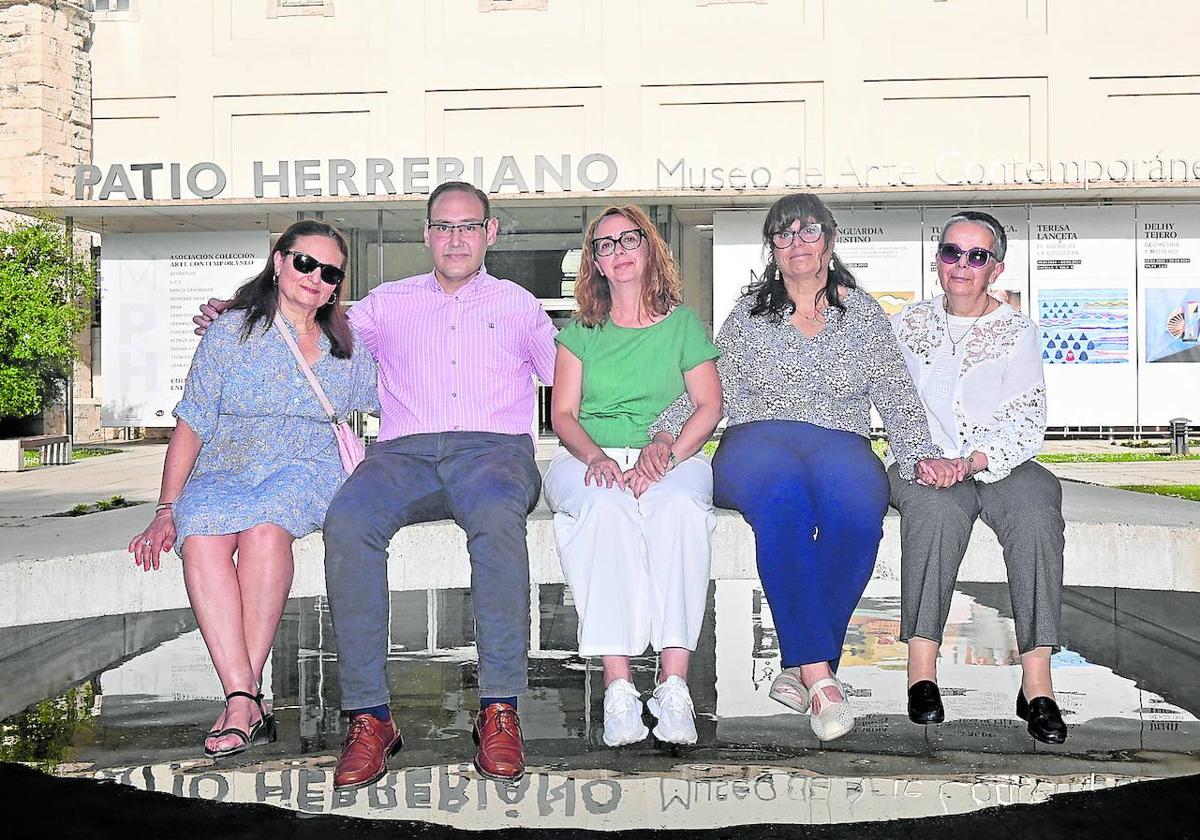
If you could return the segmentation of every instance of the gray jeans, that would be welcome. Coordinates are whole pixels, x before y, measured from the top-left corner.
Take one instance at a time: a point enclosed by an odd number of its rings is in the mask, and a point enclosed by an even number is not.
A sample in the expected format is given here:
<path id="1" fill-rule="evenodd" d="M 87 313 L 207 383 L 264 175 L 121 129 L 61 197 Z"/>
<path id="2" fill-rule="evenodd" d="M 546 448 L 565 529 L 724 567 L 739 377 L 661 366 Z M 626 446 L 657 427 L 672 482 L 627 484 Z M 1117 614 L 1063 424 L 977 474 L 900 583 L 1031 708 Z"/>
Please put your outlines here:
<path id="1" fill-rule="evenodd" d="M 475 615 L 479 693 L 485 697 L 521 695 L 526 692 L 530 598 L 526 519 L 539 498 L 541 482 L 529 436 L 474 432 L 453 432 L 412 435 L 371 445 L 366 458 L 337 493 L 327 513 L 324 528 L 326 582 L 338 651 L 342 709 L 366 708 L 390 702 L 385 673 L 389 608 L 387 573 L 388 544 L 400 527 L 451 517 L 466 533 L 471 565 L 471 591 Z"/>
<path id="2" fill-rule="evenodd" d="M 915 636 L 941 643 L 960 564 L 966 551 L 975 520 L 979 517 L 994 531 L 1003 550 L 1019 651 L 1024 654 L 1040 646 L 1059 646 L 1065 522 L 1062 517 L 1062 489 L 1057 477 L 1033 461 L 1026 461 L 998 482 L 985 483 L 968 480 L 942 490 L 901 480 L 895 465 L 888 471 L 892 504 L 901 513 L 901 638 L 904 642 Z"/>

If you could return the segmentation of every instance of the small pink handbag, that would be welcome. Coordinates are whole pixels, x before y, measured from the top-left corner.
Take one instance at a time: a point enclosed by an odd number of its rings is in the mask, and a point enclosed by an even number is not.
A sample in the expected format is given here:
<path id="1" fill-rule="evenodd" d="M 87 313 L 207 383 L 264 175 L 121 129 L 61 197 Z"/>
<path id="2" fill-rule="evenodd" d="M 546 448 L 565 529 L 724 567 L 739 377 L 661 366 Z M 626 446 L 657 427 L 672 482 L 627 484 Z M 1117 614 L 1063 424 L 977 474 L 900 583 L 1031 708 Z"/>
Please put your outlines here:
<path id="1" fill-rule="evenodd" d="M 283 323 L 281 315 L 277 312 L 274 319 L 275 326 L 282 336 L 298 362 L 301 369 L 317 396 L 319 401 L 329 418 L 337 444 L 341 463 L 347 475 L 351 474 L 354 470 L 365 458 L 365 448 L 361 440 L 345 420 L 339 421 L 332 406 L 314 374 L 300 351 L 287 326 Z"/>

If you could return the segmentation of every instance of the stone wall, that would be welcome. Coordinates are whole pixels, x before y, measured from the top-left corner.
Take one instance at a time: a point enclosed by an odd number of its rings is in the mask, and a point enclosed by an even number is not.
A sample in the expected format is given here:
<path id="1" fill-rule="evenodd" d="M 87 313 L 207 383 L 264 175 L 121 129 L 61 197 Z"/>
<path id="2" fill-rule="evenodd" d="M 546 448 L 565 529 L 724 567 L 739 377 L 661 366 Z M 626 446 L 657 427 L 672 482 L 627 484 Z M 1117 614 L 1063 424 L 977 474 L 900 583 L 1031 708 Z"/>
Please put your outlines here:
<path id="1" fill-rule="evenodd" d="M 0 0 L 0 200 L 15 202 L 52 200 L 73 195 L 74 165 L 92 161 L 92 73 L 91 69 L 92 19 L 85 3 L 60 0 Z M 99 367 L 92 327 L 76 336 L 79 353 L 74 372 L 74 426 L 76 441 L 100 440 L 112 435 L 101 429 L 93 366 Z M 66 428 L 65 406 L 54 406 L 42 415 L 40 432 L 63 433 Z M 93 235 L 76 233 L 76 250 L 89 253 Z M 3 212 L 0 223 L 21 223 L 24 218 Z"/>
<path id="2" fill-rule="evenodd" d="M 0 0 L 0 174 L 0 198 L 10 201 L 36 201 L 73 195 L 73 166 L 91 161 L 91 98 L 92 84 L 90 54 L 92 39 L 91 14 L 83 4 L 58 0 Z"/>

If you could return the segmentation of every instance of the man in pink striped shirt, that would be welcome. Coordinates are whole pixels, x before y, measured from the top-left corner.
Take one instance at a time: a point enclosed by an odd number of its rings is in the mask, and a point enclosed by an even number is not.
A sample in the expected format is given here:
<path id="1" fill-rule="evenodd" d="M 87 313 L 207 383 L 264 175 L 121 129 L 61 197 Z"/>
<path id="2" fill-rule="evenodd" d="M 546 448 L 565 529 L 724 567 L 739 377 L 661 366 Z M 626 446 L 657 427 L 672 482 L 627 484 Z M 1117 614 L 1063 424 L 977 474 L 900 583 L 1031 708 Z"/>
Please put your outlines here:
<path id="1" fill-rule="evenodd" d="M 389 611 L 387 562 L 390 539 L 404 525 L 450 518 L 466 531 L 475 617 L 480 711 L 475 722 L 476 768 L 485 776 L 512 781 L 524 774 L 524 751 L 516 700 L 528 686 L 529 570 L 526 536 L 527 516 L 539 499 L 541 484 L 531 437 L 535 395 L 533 376 L 552 384 L 556 331 L 536 298 L 517 284 L 488 275 L 482 260 L 499 232 L 485 193 L 464 182 L 447 182 L 430 194 L 424 238 L 435 262 L 433 272 L 383 284 L 349 310 L 355 332 L 377 361 L 382 424 L 379 438 L 333 499 L 324 524 L 326 581 L 338 651 L 342 706 L 351 718 L 334 779 L 335 789 L 367 786 L 385 773 L 388 756 L 400 748 L 401 736 L 391 716 L 385 673 Z M 219 308 L 214 300 L 197 321 L 204 327 Z"/>
<path id="2" fill-rule="evenodd" d="M 533 374 L 549 385 L 553 377 L 555 329 L 536 298 L 517 284 L 491 276 L 482 266 L 487 246 L 495 243 L 499 220 L 490 217 L 488 196 L 467 183 L 453 182 L 439 186 L 430 196 L 424 237 L 435 263 L 431 273 L 384 284 L 351 308 L 349 320 L 378 363 L 381 410 L 380 437 L 331 503 L 324 526 L 327 588 L 338 649 L 342 708 L 350 712 L 350 725 L 335 774 L 335 788 L 366 786 L 384 774 L 388 755 L 401 747 L 400 735 L 390 713 L 385 670 L 388 620 L 387 549 L 392 536 L 404 525 L 452 517 L 467 534 L 476 629 L 480 707 L 475 726 L 477 770 L 490 777 L 513 781 L 524 773 L 524 748 L 516 705 L 528 684 L 529 571 L 525 519 L 539 499 L 541 482 L 531 438 L 535 395 Z"/>

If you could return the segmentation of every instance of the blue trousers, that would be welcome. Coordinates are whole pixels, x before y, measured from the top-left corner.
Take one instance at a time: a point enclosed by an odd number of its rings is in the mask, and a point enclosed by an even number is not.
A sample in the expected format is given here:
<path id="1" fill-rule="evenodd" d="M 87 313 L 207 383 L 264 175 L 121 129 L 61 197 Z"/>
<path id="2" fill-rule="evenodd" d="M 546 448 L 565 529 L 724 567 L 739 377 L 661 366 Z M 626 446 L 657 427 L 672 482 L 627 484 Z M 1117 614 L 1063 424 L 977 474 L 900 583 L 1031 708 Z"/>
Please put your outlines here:
<path id="1" fill-rule="evenodd" d="M 724 433 L 713 460 L 715 505 L 740 511 L 755 532 L 758 572 L 773 616 L 781 650 L 783 668 L 826 661 L 837 668 L 848 623 L 872 573 L 882 535 L 882 524 L 889 500 L 889 483 L 880 459 L 873 453 L 868 440 L 854 433 L 828 429 L 803 422 L 771 420 L 732 425 Z"/>
<path id="2" fill-rule="evenodd" d="M 471 566 L 471 586 L 478 656 L 478 687 L 481 697 L 507 697 L 527 693 L 527 661 L 530 608 L 529 566 L 526 536 L 527 516 L 539 499 L 541 481 L 530 436 L 476 432 L 416 434 L 369 446 L 366 459 L 345 482 L 328 509 L 324 529 L 326 582 L 338 652 L 342 709 L 366 708 L 390 702 L 385 675 L 389 605 L 387 574 L 388 544 L 397 530 L 409 524 L 451 518 L 465 531 Z"/>

